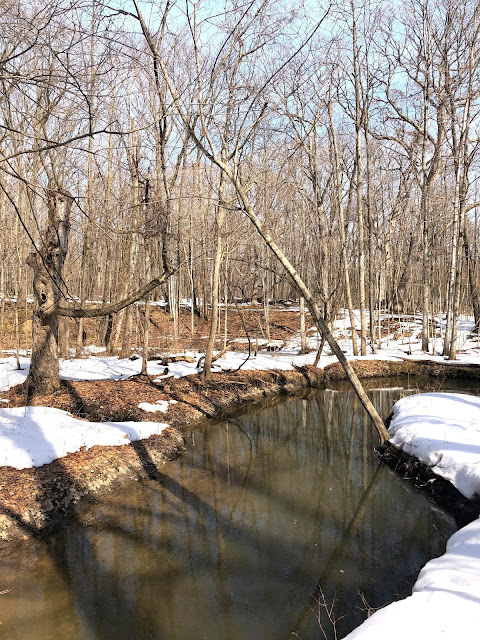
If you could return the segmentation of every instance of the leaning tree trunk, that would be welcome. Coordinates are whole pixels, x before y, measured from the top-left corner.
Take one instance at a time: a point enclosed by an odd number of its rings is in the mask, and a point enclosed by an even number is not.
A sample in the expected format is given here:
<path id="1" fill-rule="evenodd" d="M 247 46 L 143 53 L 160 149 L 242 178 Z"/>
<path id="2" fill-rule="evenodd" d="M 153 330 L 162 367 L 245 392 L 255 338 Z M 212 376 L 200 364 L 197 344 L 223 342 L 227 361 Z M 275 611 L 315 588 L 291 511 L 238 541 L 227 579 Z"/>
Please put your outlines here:
<path id="1" fill-rule="evenodd" d="M 136 12 L 143 33 L 154 58 L 155 63 L 161 71 L 164 79 L 175 101 L 177 112 L 198 149 L 203 153 L 225 173 L 231 182 L 242 205 L 245 214 L 251 221 L 266 244 L 276 257 L 292 281 L 298 293 L 305 298 L 306 303 L 318 328 L 323 335 L 342 366 L 358 397 L 367 412 L 378 432 L 381 442 L 390 437 L 383 421 L 368 397 L 351 365 L 347 360 L 339 345 L 330 331 L 310 291 L 286 256 L 270 235 L 263 227 L 261 220 L 257 217 L 248 197 L 247 192 L 242 183 L 238 172 L 230 167 L 224 158 L 220 158 L 214 153 L 208 151 L 197 136 L 191 121 L 183 111 L 177 98 L 177 93 L 161 56 L 144 20 L 137 0 L 133 0 Z"/>
<path id="2" fill-rule="evenodd" d="M 243 210 L 255 227 L 266 244 L 277 258 L 293 282 L 297 290 L 303 297 L 319 330 L 325 338 L 344 370 L 354 390 L 377 430 L 380 439 L 382 443 L 390 437 L 383 421 L 365 391 L 352 366 L 346 358 L 338 343 L 329 329 L 316 302 L 300 276 L 283 252 L 263 226 L 260 220 L 256 215 L 248 199 L 247 193 L 237 175 L 233 173 L 228 165 L 223 165 L 222 169 L 228 176 L 234 185 L 238 196 L 243 206 Z"/>
<path id="3" fill-rule="evenodd" d="M 69 193 L 48 190 L 48 224 L 43 245 L 39 251 L 30 254 L 26 263 L 33 269 L 34 275 L 33 281 L 34 301 L 32 328 L 32 353 L 30 369 L 25 385 L 27 396 L 54 393 L 60 386 L 58 356 L 58 332 L 59 320 L 57 314 L 48 313 L 50 309 L 58 306 L 61 294 L 63 280 L 62 276 L 65 259 L 67 253 L 70 224 L 70 212 L 73 200 Z"/>

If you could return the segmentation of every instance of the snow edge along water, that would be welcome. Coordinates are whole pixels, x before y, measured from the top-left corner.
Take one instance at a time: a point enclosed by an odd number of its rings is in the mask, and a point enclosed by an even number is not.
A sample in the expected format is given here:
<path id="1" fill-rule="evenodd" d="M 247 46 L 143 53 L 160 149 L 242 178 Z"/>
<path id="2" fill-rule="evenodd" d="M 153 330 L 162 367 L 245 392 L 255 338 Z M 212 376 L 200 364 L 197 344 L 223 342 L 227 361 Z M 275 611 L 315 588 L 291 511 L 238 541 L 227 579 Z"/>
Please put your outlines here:
<path id="1" fill-rule="evenodd" d="M 376 639 L 403 640 L 407 638 L 429 638 L 462 639 L 478 637 L 480 622 L 480 519 L 476 519 L 455 533 L 448 541 L 445 554 L 428 562 L 421 571 L 409 597 L 389 605 L 375 613 L 356 629 L 346 636 L 344 640 Z M 391 442 L 430 467 L 432 471 L 450 482 L 465 496 L 470 499 L 480 493 L 480 398 L 464 394 L 444 393 L 427 393 L 403 398 L 395 404 L 389 431 L 392 435 Z"/>

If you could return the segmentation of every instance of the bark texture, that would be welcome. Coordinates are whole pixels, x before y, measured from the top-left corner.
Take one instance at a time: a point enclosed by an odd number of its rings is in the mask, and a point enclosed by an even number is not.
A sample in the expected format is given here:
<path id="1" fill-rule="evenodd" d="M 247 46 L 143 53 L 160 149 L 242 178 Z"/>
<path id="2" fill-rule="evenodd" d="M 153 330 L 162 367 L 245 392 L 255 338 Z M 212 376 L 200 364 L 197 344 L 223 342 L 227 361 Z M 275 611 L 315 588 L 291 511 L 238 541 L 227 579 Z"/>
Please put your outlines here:
<path id="1" fill-rule="evenodd" d="M 42 248 L 28 256 L 27 263 L 33 270 L 34 275 L 33 280 L 34 304 L 32 327 L 32 354 L 30 371 L 25 384 L 27 396 L 52 393 L 60 387 L 58 363 L 58 337 L 59 321 L 58 314 L 48 312 L 57 307 L 62 295 L 63 269 L 68 247 L 68 240 L 70 228 L 70 213 L 73 200 L 70 193 L 50 190 L 46 193 L 48 197 L 48 224 Z"/>

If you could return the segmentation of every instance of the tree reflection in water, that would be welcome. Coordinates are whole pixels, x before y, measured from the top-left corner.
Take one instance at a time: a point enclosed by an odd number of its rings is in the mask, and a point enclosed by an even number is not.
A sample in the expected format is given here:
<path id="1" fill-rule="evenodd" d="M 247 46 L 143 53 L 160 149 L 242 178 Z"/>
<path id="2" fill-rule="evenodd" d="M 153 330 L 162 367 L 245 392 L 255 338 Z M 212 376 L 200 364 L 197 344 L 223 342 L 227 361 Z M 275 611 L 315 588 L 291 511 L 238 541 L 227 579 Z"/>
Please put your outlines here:
<path id="1" fill-rule="evenodd" d="M 1 589 L 11 589 L 2 598 L 3 629 L 10 639 L 152 639 L 266 640 L 297 636 L 305 640 L 321 637 L 315 614 L 315 601 L 321 593 L 329 604 L 334 598 L 339 638 L 362 621 L 365 614 L 360 594 L 372 608 L 408 594 L 420 568 L 429 559 L 443 552 L 446 540 L 455 530 L 454 521 L 378 463 L 373 451 L 377 439 L 352 393 L 327 390 L 304 398 L 289 398 L 224 422 L 207 425 L 190 433 L 186 456 L 157 470 L 138 444 L 138 452 L 151 479 L 109 494 L 97 504 L 80 507 L 74 522 L 48 541 L 19 546 L 4 559 Z M 371 391 L 376 406 L 385 417 L 401 391 Z M 333 629 L 325 624 L 326 635 L 333 638 Z"/>

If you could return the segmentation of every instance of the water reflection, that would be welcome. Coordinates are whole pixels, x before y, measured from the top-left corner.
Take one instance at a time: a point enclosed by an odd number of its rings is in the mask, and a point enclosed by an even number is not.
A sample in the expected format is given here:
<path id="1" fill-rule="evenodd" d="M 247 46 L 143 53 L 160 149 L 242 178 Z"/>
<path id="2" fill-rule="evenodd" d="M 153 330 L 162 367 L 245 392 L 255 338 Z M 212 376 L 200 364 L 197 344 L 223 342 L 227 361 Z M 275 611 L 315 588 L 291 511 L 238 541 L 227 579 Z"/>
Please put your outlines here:
<path id="1" fill-rule="evenodd" d="M 456 529 L 452 520 L 378 464 L 372 452 L 377 438 L 353 394 L 327 390 L 305 399 L 291 399 L 190 433 L 187 455 L 153 473 L 151 480 L 108 495 L 100 504 L 80 509 L 75 522 L 47 542 L 20 547 L 3 559 L 1 590 L 11 589 L 0 597 L 2 629 L 12 639 L 74 639 L 263 640 L 297 637 L 307 640 L 322 637 L 317 615 L 328 639 L 335 637 L 325 609 L 315 603 L 323 598 L 329 607 L 332 603 L 339 638 L 365 618 L 365 600 L 373 609 L 408 593 L 422 564 L 443 552 L 446 538 Z M 385 417 L 401 391 L 370 391 L 376 405 Z"/>

